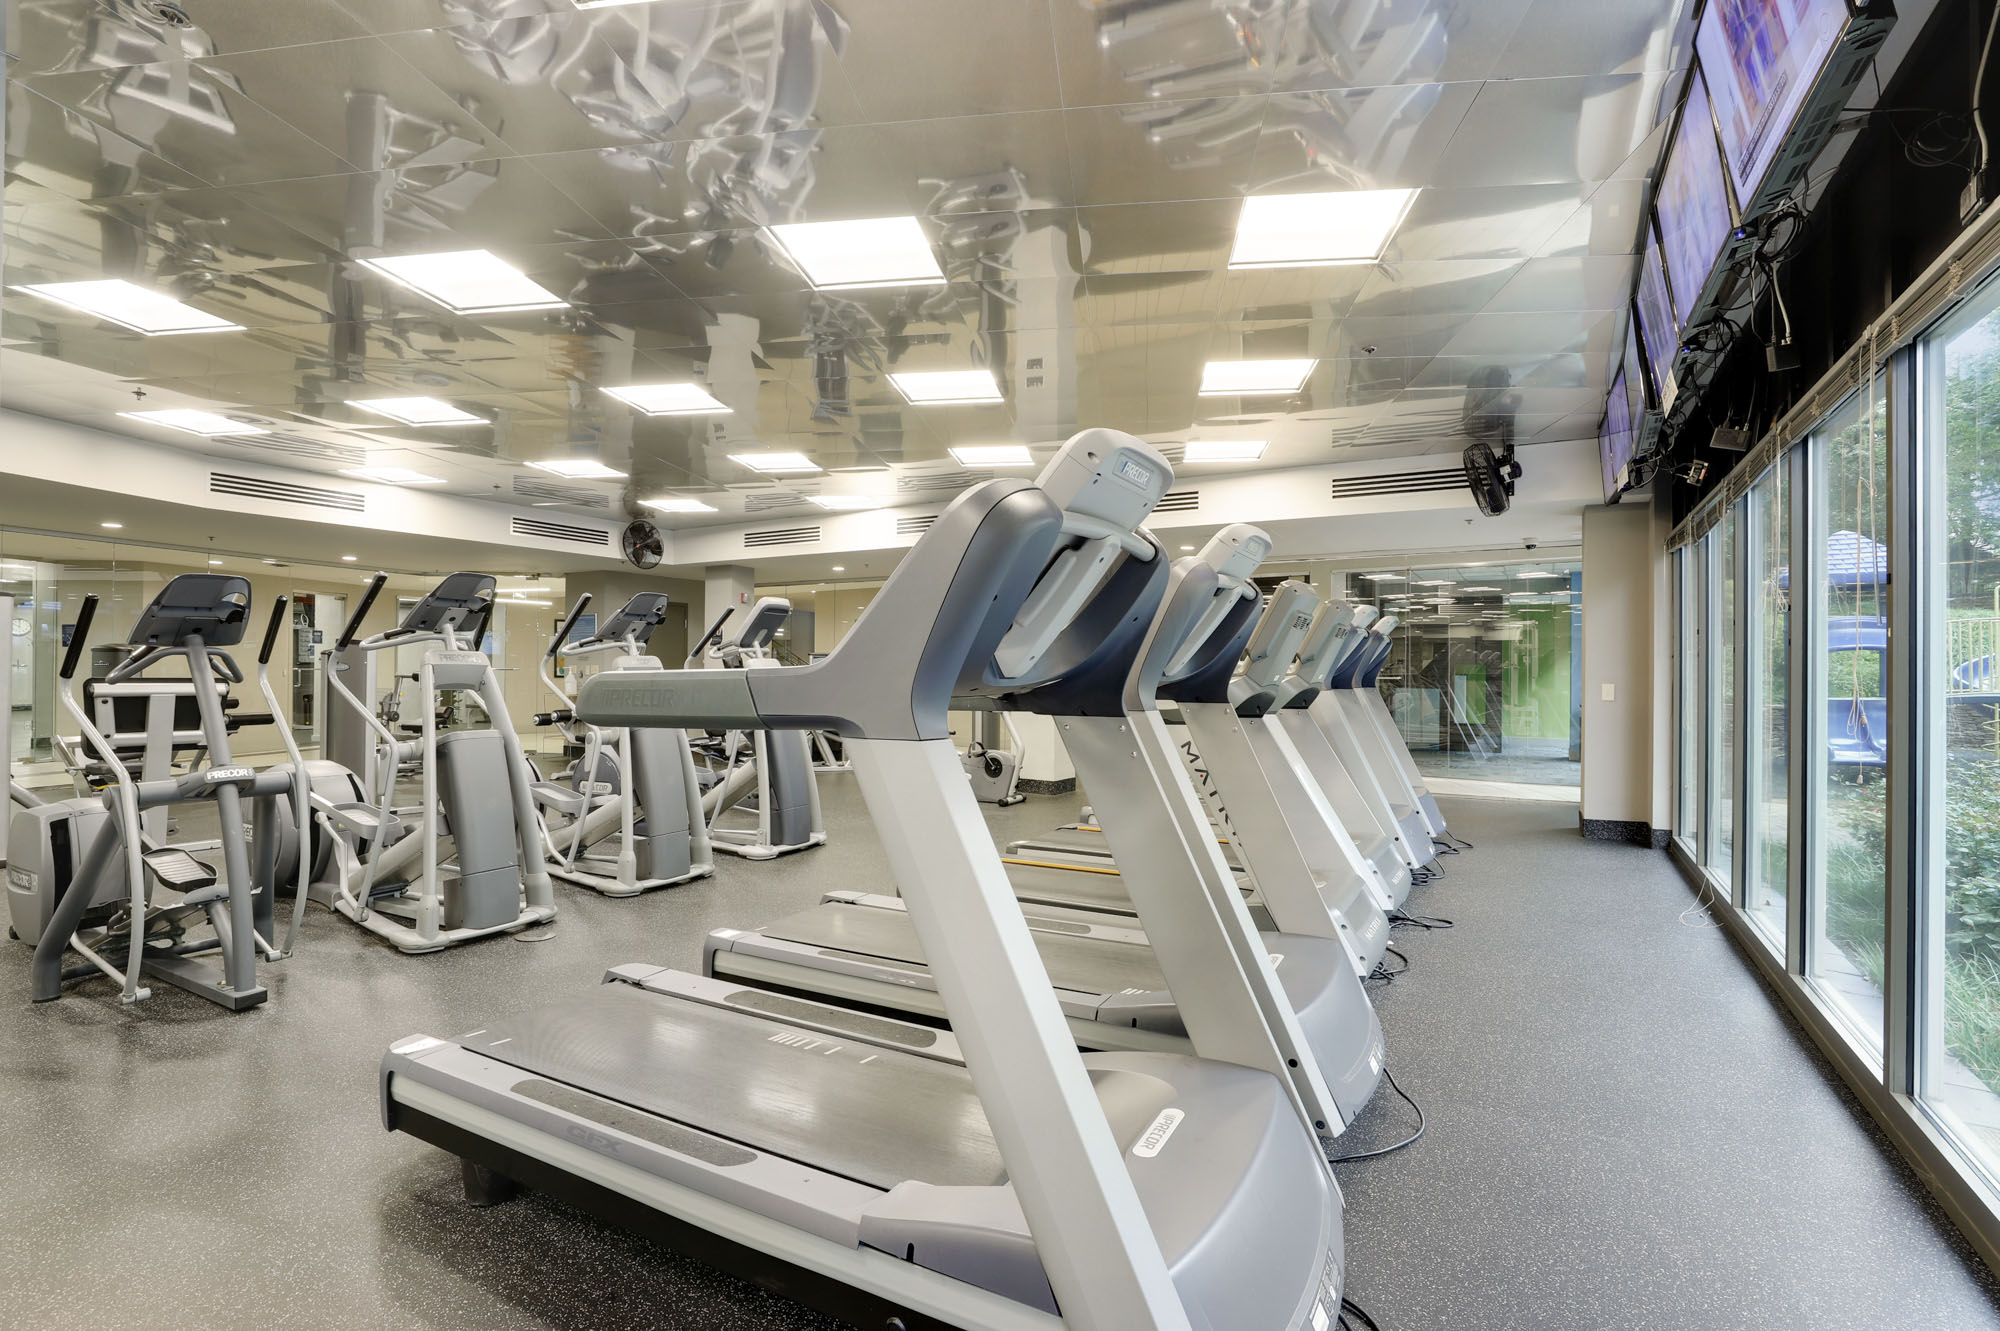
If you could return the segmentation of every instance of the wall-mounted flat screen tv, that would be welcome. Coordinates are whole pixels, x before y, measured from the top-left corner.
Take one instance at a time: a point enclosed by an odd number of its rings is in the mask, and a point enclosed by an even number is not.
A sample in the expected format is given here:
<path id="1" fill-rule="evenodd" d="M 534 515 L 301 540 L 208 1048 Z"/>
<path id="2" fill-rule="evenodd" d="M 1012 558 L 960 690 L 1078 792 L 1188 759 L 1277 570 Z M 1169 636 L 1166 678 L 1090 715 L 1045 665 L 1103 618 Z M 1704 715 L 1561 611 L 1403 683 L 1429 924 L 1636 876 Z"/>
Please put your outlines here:
<path id="1" fill-rule="evenodd" d="M 1679 344 L 1680 326 L 1673 313 L 1674 306 L 1662 263 L 1660 249 L 1649 222 L 1637 289 L 1636 308 L 1640 334 L 1651 373 L 1655 400 L 1663 412 L 1671 407 L 1675 396 L 1674 361 Z"/>
<path id="2" fill-rule="evenodd" d="M 1698 56 L 1708 80 L 1727 168 L 1739 200 L 1751 204 L 1814 83 L 1841 36 L 1849 17 L 1845 0 L 1708 0 L 1695 37 Z"/>
<path id="3" fill-rule="evenodd" d="M 1667 278 L 1674 298 L 1675 323 L 1684 329 L 1689 325 L 1701 293 L 1731 234 L 1734 218 L 1703 76 L 1697 71 L 1690 75 L 1688 94 L 1674 141 L 1662 170 L 1655 207 Z"/>
<path id="4" fill-rule="evenodd" d="M 1635 447 L 1634 425 L 1625 371 L 1621 367 L 1613 377 L 1599 434 L 1600 456 L 1605 503 L 1612 503 L 1624 488 Z"/>

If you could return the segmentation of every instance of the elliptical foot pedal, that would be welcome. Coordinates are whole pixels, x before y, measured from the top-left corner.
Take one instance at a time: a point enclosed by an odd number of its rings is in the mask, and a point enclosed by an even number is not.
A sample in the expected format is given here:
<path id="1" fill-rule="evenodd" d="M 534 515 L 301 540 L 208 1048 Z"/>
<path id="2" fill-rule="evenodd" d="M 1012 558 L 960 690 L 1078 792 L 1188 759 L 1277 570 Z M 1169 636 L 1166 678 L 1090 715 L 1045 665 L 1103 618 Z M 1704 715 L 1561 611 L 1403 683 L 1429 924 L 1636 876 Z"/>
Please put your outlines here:
<path id="1" fill-rule="evenodd" d="M 150 872 L 165 886 L 177 892 L 191 893 L 217 884 L 217 871 L 184 850 L 173 848 L 164 848 L 143 853 L 142 859 Z"/>

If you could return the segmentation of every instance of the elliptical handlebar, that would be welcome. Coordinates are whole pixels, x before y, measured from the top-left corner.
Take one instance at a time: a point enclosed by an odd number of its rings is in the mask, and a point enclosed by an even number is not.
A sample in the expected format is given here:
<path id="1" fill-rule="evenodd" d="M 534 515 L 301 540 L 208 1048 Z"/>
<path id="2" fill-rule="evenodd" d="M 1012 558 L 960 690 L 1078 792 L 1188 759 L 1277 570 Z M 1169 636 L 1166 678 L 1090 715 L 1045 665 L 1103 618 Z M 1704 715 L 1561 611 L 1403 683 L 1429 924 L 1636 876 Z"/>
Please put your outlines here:
<path id="1" fill-rule="evenodd" d="M 268 666 L 289 600 L 288 594 L 280 594 L 274 601 L 272 612 L 260 648 L 257 660 L 260 668 Z"/>
<path id="2" fill-rule="evenodd" d="M 371 579 L 369 585 L 352 616 L 344 627 L 343 632 L 336 645 L 336 652 L 344 652 L 352 646 L 361 624 L 371 609 L 380 592 L 386 584 L 387 576 L 385 572 L 378 571 Z"/>
<path id="3" fill-rule="evenodd" d="M 99 598 L 96 594 L 87 594 L 80 607 L 78 619 L 72 628 L 72 633 L 59 674 L 60 678 L 66 682 L 71 680 L 79 663 L 96 610 Z"/>
<path id="4" fill-rule="evenodd" d="M 568 641 L 570 633 L 592 600 L 592 595 L 586 592 L 579 595 L 551 642 L 544 659 L 551 662 L 561 651 Z"/>

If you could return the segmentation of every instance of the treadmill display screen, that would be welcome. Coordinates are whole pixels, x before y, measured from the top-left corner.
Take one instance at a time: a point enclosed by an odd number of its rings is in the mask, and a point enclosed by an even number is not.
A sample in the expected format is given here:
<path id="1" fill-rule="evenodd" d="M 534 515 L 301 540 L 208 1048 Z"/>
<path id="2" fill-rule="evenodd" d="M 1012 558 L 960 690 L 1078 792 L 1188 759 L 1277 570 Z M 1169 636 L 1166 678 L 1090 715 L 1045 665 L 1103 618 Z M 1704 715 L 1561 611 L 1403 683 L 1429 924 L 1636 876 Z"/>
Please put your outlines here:
<path id="1" fill-rule="evenodd" d="M 1847 19 L 1845 0 L 1709 0 L 1695 36 L 1700 61 L 1708 77 L 1727 166 L 1740 200 L 1751 202 L 1820 71 L 1839 40 Z"/>
<path id="2" fill-rule="evenodd" d="M 1659 234 L 1673 297 L 1676 324 L 1685 329 L 1694 313 L 1696 303 L 1729 238 L 1733 219 L 1705 84 L 1699 71 L 1691 75 L 1687 99 L 1677 134 L 1661 174 L 1656 205 Z"/>

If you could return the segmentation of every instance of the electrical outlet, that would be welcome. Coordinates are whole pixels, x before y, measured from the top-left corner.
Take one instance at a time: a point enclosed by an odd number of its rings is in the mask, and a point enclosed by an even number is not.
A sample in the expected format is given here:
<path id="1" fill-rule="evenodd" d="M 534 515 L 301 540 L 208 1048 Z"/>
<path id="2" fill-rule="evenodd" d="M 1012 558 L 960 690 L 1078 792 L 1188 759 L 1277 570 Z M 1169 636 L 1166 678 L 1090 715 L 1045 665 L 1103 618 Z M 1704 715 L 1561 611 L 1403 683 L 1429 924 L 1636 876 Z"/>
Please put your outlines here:
<path id="1" fill-rule="evenodd" d="M 1983 210 L 1984 202 L 1980 175 L 1974 174 L 1968 180 L 1961 194 L 1959 209 L 1962 226 L 1967 225 Z"/>

